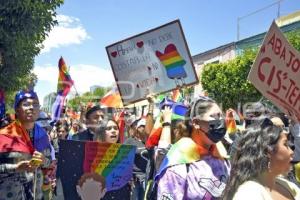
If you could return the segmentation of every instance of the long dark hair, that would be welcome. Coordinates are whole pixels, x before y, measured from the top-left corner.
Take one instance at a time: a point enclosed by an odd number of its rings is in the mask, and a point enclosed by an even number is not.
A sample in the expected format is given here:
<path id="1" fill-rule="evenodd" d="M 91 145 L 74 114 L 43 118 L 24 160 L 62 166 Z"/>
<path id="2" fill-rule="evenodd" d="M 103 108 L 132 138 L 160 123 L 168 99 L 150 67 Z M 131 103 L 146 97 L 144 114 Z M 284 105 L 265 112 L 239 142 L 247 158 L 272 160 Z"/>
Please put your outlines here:
<path id="1" fill-rule="evenodd" d="M 246 132 L 243 134 L 239 140 L 236 153 L 234 154 L 232 162 L 232 167 L 230 177 L 222 196 L 226 200 L 231 200 L 236 192 L 238 187 L 245 182 L 259 177 L 259 175 L 268 170 L 268 161 L 269 163 L 268 153 L 272 152 L 276 152 L 276 144 L 278 141 L 283 130 L 275 125 L 267 118 L 260 122 L 261 123 L 254 124 L 248 127 Z"/>
<path id="2" fill-rule="evenodd" d="M 118 128 L 119 131 L 119 126 L 117 121 L 110 117 L 107 117 L 103 119 L 100 124 L 99 129 L 98 129 L 94 140 L 99 140 L 105 142 L 104 139 L 105 141 L 105 133 L 107 125 L 109 121 L 113 121 L 116 125 Z M 117 143 L 120 143 L 120 136 L 121 135 L 119 135 Z M 120 132 L 118 133 L 120 134 Z"/>

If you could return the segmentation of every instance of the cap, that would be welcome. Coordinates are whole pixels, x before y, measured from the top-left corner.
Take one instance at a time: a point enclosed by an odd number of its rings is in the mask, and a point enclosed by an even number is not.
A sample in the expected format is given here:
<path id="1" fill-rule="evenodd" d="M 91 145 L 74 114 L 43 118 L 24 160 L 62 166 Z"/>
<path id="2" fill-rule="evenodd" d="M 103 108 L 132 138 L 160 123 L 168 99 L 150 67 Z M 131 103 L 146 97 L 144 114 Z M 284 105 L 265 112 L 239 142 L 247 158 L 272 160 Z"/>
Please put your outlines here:
<path id="1" fill-rule="evenodd" d="M 15 97 L 14 107 L 15 111 L 17 107 L 21 101 L 27 98 L 37 99 L 38 101 L 38 97 L 37 94 L 32 90 L 22 90 L 18 92 L 17 93 Z"/>
<path id="2" fill-rule="evenodd" d="M 101 110 L 103 109 L 99 106 L 101 105 L 97 105 L 95 106 L 94 106 L 87 110 L 86 114 L 85 115 L 86 118 L 88 118 L 90 114 L 96 111 Z"/>

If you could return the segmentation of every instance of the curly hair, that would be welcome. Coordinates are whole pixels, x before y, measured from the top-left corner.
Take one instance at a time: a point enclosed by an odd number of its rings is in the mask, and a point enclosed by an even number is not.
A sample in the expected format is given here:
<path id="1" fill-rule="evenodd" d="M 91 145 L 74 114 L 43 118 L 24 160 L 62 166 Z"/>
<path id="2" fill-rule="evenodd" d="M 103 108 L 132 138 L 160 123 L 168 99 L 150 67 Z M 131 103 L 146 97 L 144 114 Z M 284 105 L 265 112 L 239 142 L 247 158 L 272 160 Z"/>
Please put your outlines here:
<path id="1" fill-rule="evenodd" d="M 255 124 L 250 126 L 247 130 L 241 137 L 238 142 L 237 150 L 233 156 L 231 172 L 229 180 L 223 193 L 223 199 L 230 200 L 232 199 L 239 186 L 245 182 L 253 179 L 258 178 L 259 175 L 268 170 L 268 161 L 269 163 L 268 153 L 274 153 L 277 151 L 276 144 L 278 141 L 282 132 L 282 129 L 272 124 L 270 124 L 264 127 L 260 124 Z"/>

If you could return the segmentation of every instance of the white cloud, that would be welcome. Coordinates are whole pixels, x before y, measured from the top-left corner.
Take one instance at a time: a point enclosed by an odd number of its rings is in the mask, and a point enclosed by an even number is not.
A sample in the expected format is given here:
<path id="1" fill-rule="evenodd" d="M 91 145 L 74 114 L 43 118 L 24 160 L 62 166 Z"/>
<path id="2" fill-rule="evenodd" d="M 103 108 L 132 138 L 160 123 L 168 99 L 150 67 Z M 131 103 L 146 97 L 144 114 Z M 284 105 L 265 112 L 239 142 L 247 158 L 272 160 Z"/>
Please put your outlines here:
<path id="1" fill-rule="evenodd" d="M 76 89 L 80 93 L 86 92 L 90 90 L 90 86 L 96 85 L 105 86 L 111 86 L 114 81 L 113 72 L 109 69 L 105 69 L 92 65 L 80 64 L 72 66 L 70 70 L 70 74 L 75 84 Z M 57 66 L 45 65 L 47 66 L 35 66 L 33 72 L 37 75 L 38 79 L 37 88 L 37 93 L 43 96 L 52 92 L 56 91 L 58 75 L 58 70 Z M 46 83 L 47 88 L 43 88 L 39 87 L 40 82 Z M 74 91 L 74 87 L 72 90 Z"/>
<path id="2" fill-rule="evenodd" d="M 57 15 L 56 20 L 57 18 L 58 24 L 58 25 L 52 28 L 52 29 L 49 33 L 47 38 L 46 39 L 43 43 L 44 47 L 41 51 L 41 53 L 45 53 L 50 51 L 53 48 L 57 48 L 63 46 L 67 46 L 73 44 L 79 44 L 83 41 L 90 38 L 83 26 L 80 24 L 80 20 L 77 18 L 64 15 Z"/>

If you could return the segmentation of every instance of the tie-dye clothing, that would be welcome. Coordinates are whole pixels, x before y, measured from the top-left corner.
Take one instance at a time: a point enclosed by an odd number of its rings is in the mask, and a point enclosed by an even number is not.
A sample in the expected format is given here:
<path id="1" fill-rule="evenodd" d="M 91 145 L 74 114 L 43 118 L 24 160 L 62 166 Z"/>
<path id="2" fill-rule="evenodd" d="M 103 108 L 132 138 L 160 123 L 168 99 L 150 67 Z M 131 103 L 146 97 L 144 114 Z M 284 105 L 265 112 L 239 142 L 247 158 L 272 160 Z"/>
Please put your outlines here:
<path id="1" fill-rule="evenodd" d="M 221 196 L 223 190 L 229 177 L 230 166 L 228 161 L 219 159 L 218 159 L 209 155 L 204 157 L 200 160 L 187 164 L 180 164 L 171 166 L 164 170 L 157 179 L 158 181 L 158 189 L 157 200 L 172 200 L 195 199 L 201 199 L 208 200 L 215 199 Z"/>

